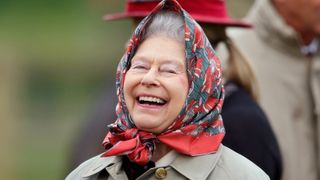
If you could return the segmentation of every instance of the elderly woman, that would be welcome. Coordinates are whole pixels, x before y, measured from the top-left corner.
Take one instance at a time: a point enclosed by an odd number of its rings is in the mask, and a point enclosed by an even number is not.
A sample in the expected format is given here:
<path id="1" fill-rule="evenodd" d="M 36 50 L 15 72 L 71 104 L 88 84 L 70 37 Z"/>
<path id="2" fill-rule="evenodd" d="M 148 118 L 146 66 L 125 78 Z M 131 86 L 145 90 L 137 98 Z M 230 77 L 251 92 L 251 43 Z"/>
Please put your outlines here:
<path id="1" fill-rule="evenodd" d="M 221 144 L 225 132 L 220 114 L 223 101 L 224 93 L 222 84 L 220 63 L 208 41 L 199 25 L 185 12 L 175 0 L 164 0 L 155 8 L 153 12 L 140 23 L 130 41 L 126 53 L 119 64 L 117 74 L 118 101 L 117 110 L 117 121 L 109 126 L 110 131 L 106 137 L 104 143 L 107 151 L 81 164 L 78 168 L 68 175 L 67 179 L 155 179 L 224 179 L 244 179 L 249 180 L 270 179 L 264 172 L 250 161 Z"/>

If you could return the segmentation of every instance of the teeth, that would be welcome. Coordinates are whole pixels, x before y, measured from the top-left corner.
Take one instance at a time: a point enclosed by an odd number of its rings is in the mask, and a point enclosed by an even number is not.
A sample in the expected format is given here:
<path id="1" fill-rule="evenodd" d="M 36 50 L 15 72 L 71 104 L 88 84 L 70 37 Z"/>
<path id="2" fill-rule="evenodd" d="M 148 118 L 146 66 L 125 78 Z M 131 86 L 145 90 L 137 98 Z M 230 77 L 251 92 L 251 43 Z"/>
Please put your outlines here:
<path id="1" fill-rule="evenodd" d="M 146 101 L 160 103 L 164 103 L 164 101 L 162 99 L 154 97 L 140 96 L 139 99 L 139 101 Z"/>

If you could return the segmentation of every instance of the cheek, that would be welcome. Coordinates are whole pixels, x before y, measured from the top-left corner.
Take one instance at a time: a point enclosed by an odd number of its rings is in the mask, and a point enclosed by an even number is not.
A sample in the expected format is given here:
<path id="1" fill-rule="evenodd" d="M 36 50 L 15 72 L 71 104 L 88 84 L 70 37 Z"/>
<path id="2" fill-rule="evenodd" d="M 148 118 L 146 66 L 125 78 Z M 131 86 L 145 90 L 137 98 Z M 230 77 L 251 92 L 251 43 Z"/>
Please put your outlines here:
<path id="1" fill-rule="evenodd" d="M 178 78 L 179 82 L 181 85 L 181 89 L 183 89 L 183 93 L 184 91 L 186 95 L 187 94 L 189 87 L 189 86 L 188 82 L 189 84 L 187 76 L 183 76 Z"/>
<path id="2" fill-rule="evenodd" d="M 166 81 L 171 83 L 169 84 L 167 84 L 171 87 L 170 89 L 171 92 L 174 97 L 178 98 L 178 100 L 179 104 L 184 103 L 186 99 L 188 93 L 189 87 L 188 81 L 187 77 L 179 76 L 180 77 L 176 77 L 174 80 L 170 81 Z"/>
<path id="3" fill-rule="evenodd" d="M 319 25 L 320 21 L 320 0 L 316 0 L 319 1 L 315 3 L 317 4 L 313 4 L 313 6 L 306 9 L 306 12 L 303 14 L 308 14 L 308 17 L 306 17 L 308 21 L 309 20 L 312 19 L 312 23 L 315 23 L 317 27 Z"/>
<path id="4" fill-rule="evenodd" d="M 320 33 L 320 6 L 319 6 L 315 15 L 316 16 L 315 25 L 316 32 L 319 37 Z"/>
<path id="5" fill-rule="evenodd" d="M 316 31 L 318 36 L 320 36 L 320 20 L 319 23 L 316 27 Z"/>
<path id="6" fill-rule="evenodd" d="M 133 80 L 131 79 L 129 74 L 128 73 L 125 77 L 123 88 L 123 92 L 126 103 L 127 105 L 127 98 L 128 100 L 130 96 L 130 92 L 132 92 L 133 84 Z"/>

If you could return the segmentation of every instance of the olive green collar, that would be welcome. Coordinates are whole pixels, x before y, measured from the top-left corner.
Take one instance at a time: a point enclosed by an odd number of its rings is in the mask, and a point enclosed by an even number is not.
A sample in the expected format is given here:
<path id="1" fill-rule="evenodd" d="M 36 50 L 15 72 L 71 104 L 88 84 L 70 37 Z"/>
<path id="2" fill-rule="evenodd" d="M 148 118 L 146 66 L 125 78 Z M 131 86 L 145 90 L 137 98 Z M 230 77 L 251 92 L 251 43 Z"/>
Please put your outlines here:
<path id="1" fill-rule="evenodd" d="M 222 154 L 222 153 L 224 146 L 222 145 L 221 144 L 217 152 L 213 154 L 203 155 L 192 157 L 184 155 L 179 155 L 173 162 L 170 166 L 174 168 L 177 171 L 189 179 L 206 179 L 213 170 L 217 164 Z"/>
<path id="2" fill-rule="evenodd" d="M 224 146 L 221 144 L 217 152 L 212 154 L 196 156 L 192 157 L 174 152 L 179 155 L 171 157 L 175 157 L 171 164 L 167 165 L 178 171 L 182 175 L 189 179 L 206 179 L 213 170 L 216 165 L 221 157 Z M 108 173 L 112 168 L 112 171 L 121 174 L 120 172 L 124 170 L 121 169 L 122 161 L 120 156 L 102 157 L 99 155 L 89 160 L 90 164 L 87 165 L 83 171 L 82 177 L 88 177 L 96 174 L 100 172 L 104 169 L 107 169 Z"/>

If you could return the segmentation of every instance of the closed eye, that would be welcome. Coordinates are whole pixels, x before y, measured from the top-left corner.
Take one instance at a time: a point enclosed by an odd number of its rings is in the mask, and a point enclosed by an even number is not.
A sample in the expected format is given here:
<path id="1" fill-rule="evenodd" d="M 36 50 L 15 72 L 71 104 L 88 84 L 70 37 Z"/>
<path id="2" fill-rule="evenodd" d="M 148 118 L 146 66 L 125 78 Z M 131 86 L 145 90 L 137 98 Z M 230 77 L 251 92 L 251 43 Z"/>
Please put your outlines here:
<path id="1" fill-rule="evenodd" d="M 150 65 L 149 64 L 139 60 L 135 61 L 134 61 L 130 68 L 131 69 L 136 71 L 140 71 L 138 72 L 148 70 L 150 69 Z"/>
<path id="2" fill-rule="evenodd" d="M 162 72 L 174 74 L 177 74 L 177 71 L 173 69 L 161 69 L 163 70 L 159 70 Z"/>
<path id="3" fill-rule="evenodd" d="M 164 64 L 160 66 L 159 71 L 165 73 L 174 74 L 178 74 L 179 70 L 179 69 L 176 65 L 172 64 Z"/>
<path id="4" fill-rule="evenodd" d="M 143 65 L 134 65 L 133 64 L 132 69 L 147 69 L 147 67 Z"/>

